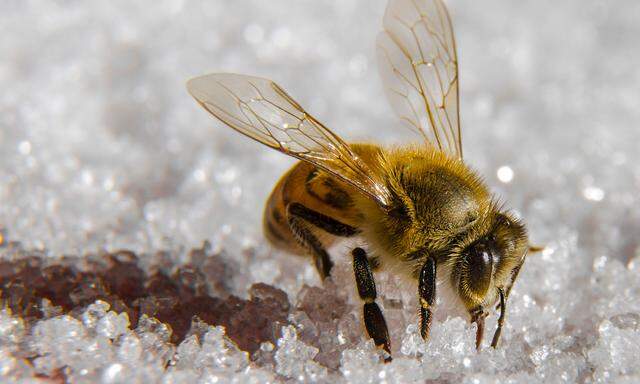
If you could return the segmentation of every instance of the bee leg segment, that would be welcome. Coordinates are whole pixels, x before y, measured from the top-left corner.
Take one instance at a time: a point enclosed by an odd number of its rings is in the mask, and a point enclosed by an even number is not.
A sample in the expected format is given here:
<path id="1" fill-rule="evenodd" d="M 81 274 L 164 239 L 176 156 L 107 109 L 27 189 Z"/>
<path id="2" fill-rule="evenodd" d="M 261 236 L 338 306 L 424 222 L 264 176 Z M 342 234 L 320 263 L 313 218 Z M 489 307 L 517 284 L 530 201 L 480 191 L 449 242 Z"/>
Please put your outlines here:
<path id="1" fill-rule="evenodd" d="M 501 288 L 501 293 L 503 293 L 506 301 L 509 296 L 513 286 L 519 274 L 524 262 L 524 259 L 512 272 L 512 276 L 511 280 L 508 284 L 507 288 L 505 293 Z M 496 307 L 496 309 L 500 308 L 501 304 L 499 303 Z"/>
<path id="2" fill-rule="evenodd" d="M 299 218 L 333 235 L 343 237 L 351 237 L 359 233 L 358 229 L 352 226 L 343 223 L 323 214 L 308 208 L 302 204 L 293 202 L 289 204 L 287 209 L 289 214 Z"/>
<path id="3" fill-rule="evenodd" d="M 299 203 L 291 203 L 287 205 L 286 212 L 288 223 L 293 233 L 302 246 L 310 250 L 313 256 L 316 267 L 320 275 L 323 280 L 329 276 L 333 263 L 321 242 L 313 232 L 307 226 L 312 225 L 336 236 L 349 237 L 354 235 L 359 232 L 356 228 L 338 221 L 320 213 L 310 209 Z"/>
<path id="4" fill-rule="evenodd" d="M 432 319 L 432 308 L 435 302 L 436 288 L 436 262 L 434 258 L 428 257 L 422 268 L 419 277 L 419 291 L 420 313 L 421 320 L 420 331 L 422 337 L 425 341 L 428 340 L 429 336 Z"/>
<path id="5" fill-rule="evenodd" d="M 471 323 L 476 323 L 477 327 L 476 338 L 476 350 L 480 350 L 484 335 L 485 323 L 484 324 L 485 317 L 489 314 L 485 312 L 483 307 L 478 307 L 470 312 L 471 318 Z"/>
<path id="6" fill-rule="evenodd" d="M 503 288 L 498 288 L 499 295 L 499 299 L 500 315 L 498 319 L 496 332 L 494 334 L 491 345 L 494 349 L 497 347 L 501 334 L 505 318 L 506 309 L 506 305 L 505 294 Z"/>
<path id="7" fill-rule="evenodd" d="M 313 257 L 316 268 L 318 271 L 322 280 L 323 280 L 329 276 L 333 265 L 329 255 L 320 241 L 300 218 L 290 213 L 288 208 L 287 211 L 287 218 L 289 226 L 299 243 L 310 251 Z"/>
<path id="8" fill-rule="evenodd" d="M 362 248 L 357 247 L 352 252 L 354 273 L 358 291 L 360 298 L 364 301 L 363 314 L 365 326 L 369 335 L 377 346 L 381 347 L 387 352 L 388 356 L 385 360 L 385 362 L 391 361 L 390 343 L 388 329 L 383 315 L 379 307 L 375 302 L 377 296 L 375 282 L 366 253 Z"/>

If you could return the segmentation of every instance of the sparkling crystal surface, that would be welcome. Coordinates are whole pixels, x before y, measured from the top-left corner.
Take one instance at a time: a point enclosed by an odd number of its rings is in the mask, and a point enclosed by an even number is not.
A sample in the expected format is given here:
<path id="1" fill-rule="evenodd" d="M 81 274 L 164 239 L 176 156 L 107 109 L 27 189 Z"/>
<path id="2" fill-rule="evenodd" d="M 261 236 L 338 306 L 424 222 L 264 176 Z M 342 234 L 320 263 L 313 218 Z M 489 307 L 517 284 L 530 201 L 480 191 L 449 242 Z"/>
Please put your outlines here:
<path id="1" fill-rule="evenodd" d="M 355 290 L 348 243 L 331 248 L 336 262 L 332 279 L 321 283 L 310 261 L 271 250 L 261 233 L 262 206 L 276 180 L 294 161 L 250 141 L 211 119 L 188 95 L 184 86 L 188 78 L 218 70 L 273 78 L 313 114 L 346 139 L 400 143 L 415 139 L 395 118 L 384 97 L 376 69 L 374 44 L 386 2 L 382 0 L 328 1 L 159 1 L 103 2 L 7 1 L 0 4 L 0 277 L 0 382 L 209 383 L 327 382 L 332 383 L 575 383 L 640 382 L 640 150 L 640 49 L 640 3 L 634 0 L 608 2 L 597 0 L 447 1 L 455 27 L 460 64 L 461 114 L 465 159 L 527 225 L 532 243 L 547 249 L 529 257 L 512 293 L 500 349 L 474 349 L 475 328 L 467 320 L 444 311 L 447 301 L 440 297 L 429 343 L 422 342 L 417 326 L 416 288 L 383 271 L 376 276 L 378 299 L 388 321 L 394 360 L 387 365 L 362 328 L 360 301 Z M 496 313 L 487 318 L 488 331 L 496 326 Z"/>

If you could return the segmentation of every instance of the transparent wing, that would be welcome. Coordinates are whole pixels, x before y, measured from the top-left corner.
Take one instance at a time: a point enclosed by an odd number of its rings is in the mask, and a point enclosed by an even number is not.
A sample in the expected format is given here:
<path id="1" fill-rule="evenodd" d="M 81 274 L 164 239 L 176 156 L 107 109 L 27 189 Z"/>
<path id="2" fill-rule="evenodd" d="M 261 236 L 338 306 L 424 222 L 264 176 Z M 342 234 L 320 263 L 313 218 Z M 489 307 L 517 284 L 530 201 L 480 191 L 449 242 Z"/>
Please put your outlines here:
<path id="1" fill-rule="evenodd" d="M 234 74 L 210 74 L 190 80 L 187 84 L 188 91 L 204 108 L 221 121 L 243 134 L 281 152 L 310 163 L 338 177 L 362 191 L 383 206 L 389 203 L 389 193 L 384 183 L 378 179 L 368 166 L 358 158 L 349 145 L 310 115 L 279 86 L 268 79 Z"/>
<path id="2" fill-rule="evenodd" d="M 462 158 L 461 133 L 459 123 L 458 66 L 454 36 L 449 15 L 442 0 L 390 0 L 383 21 L 384 31 L 378 36 L 377 47 L 380 72 L 391 104 L 398 115 L 410 128 L 423 136 L 426 141 L 441 150 Z"/>

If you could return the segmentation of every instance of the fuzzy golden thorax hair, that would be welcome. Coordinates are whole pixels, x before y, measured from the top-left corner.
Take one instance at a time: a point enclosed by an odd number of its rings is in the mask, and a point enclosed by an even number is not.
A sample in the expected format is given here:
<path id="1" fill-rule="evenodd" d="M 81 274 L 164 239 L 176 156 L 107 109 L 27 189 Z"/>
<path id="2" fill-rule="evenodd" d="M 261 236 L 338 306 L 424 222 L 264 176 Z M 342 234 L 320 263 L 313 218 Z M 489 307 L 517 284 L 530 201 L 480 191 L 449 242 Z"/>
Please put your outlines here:
<path id="1" fill-rule="evenodd" d="M 428 148 L 417 147 L 409 149 L 390 150 L 380 154 L 380 174 L 385 175 L 392 197 L 391 205 L 385 209 L 366 209 L 369 214 L 366 221 L 371 240 L 382 250 L 383 258 L 404 270 L 415 279 L 427 257 L 434 257 L 442 269 L 450 272 L 449 280 L 467 309 L 489 305 L 497 299 L 496 288 L 506 286 L 512 278 L 512 272 L 521 262 L 527 247 L 526 229 L 513 215 L 502 211 L 479 176 L 460 160 Z"/>

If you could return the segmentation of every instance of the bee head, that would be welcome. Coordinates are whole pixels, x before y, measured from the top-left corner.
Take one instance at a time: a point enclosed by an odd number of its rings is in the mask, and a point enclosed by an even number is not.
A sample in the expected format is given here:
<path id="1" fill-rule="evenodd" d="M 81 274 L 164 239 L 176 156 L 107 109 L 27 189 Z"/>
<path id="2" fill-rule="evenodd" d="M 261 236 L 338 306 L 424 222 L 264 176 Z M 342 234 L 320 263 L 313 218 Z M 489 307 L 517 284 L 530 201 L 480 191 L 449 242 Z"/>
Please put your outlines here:
<path id="1" fill-rule="evenodd" d="M 514 270 L 521 264 L 526 251 L 528 242 L 525 227 L 516 219 L 504 213 L 498 213 L 491 219 L 479 224 L 474 232 L 478 234 L 467 239 L 465 245 L 463 245 L 452 274 L 453 284 L 468 310 L 490 306 L 497 300 L 498 296 L 497 288 L 503 288 L 511 282 Z"/>

